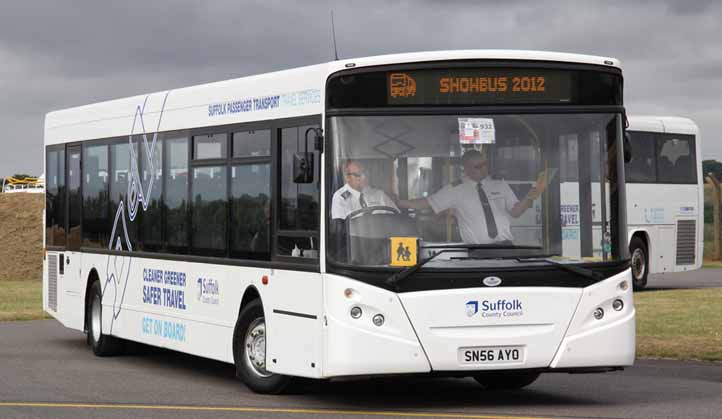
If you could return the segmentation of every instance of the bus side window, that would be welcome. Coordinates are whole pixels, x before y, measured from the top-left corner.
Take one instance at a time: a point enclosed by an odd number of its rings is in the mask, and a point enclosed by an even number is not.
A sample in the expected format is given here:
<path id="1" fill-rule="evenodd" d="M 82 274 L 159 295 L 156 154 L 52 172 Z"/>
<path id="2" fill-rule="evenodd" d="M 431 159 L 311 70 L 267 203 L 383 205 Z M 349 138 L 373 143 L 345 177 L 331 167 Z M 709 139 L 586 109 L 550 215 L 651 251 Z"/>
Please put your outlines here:
<path id="1" fill-rule="evenodd" d="M 660 183 L 697 184 L 696 161 L 694 142 L 694 137 L 690 135 L 668 134 L 657 134 L 657 161 L 659 180 Z"/>
<path id="2" fill-rule="evenodd" d="M 232 137 L 232 154 L 234 161 L 230 168 L 230 197 L 229 201 L 231 218 L 230 229 L 230 257 L 237 258 L 264 260 L 270 260 L 271 189 L 271 131 L 267 129 L 233 132 Z"/>
<path id="3" fill-rule="evenodd" d="M 634 182 L 648 183 L 657 181 L 657 160 L 655 156 L 655 142 L 653 133 L 641 132 L 634 132 L 630 131 L 629 133 L 633 151 L 632 160 L 628 163 L 626 163 L 625 174 L 627 182 L 636 183 Z"/>

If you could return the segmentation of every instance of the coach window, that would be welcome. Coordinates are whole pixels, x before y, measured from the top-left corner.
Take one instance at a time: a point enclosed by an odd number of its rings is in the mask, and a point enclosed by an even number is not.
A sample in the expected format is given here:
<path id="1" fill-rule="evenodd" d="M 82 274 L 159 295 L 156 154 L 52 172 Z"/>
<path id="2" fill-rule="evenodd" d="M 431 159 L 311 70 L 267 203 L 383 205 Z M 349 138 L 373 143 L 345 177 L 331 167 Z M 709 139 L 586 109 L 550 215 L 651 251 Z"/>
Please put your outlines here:
<path id="1" fill-rule="evenodd" d="M 110 208 L 114 221 L 120 212 L 121 205 L 126 218 L 125 226 L 131 246 L 137 245 L 137 224 L 135 221 L 135 216 L 138 212 L 131 213 L 130 209 L 139 204 L 136 202 L 129 202 L 129 184 L 132 174 L 130 170 L 131 166 L 131 146 L 127 139 L 121 141 L 122 142 L 111 145 L 110 188 Z M 138 145 L 136 141 L 133 144 L 133 153 L 138 157 Z M 122 247 L 125 250 L 129 250 L 128 245 L 124 243 Z M 116 230 L 116 237 L 120 234 Z"/>
<path id="2" fill-rule="evenodd" d="M 65 246 L 65 153 L 62 148 L 57 150 L 50 149 L 47 151 L 46 172 L 46 246 Z"/>
<path id="3" fill-rule="evenodd" d="M 320 176 L 320 154 L 314 150 L 314 182 L 309 184 L 295 183 L 293 179 L 293 162 L 294 154 L 305 150 L 305 131 L 310 128 L 318 128 L 318 125 L 305 125 L 280 129 L 281 153 L 280 199 L 279 208 L 279 226 L 276 254 L 283 256 L 289 256 L 314 259 L 318 257 L 318 237 L 320 206 L 319 200 Z M 309 151 L 313 150 L 313 141 L 309 140 Z"/>
<path id="4" fill-rule="evenodd" d="M 626 164 L 625 172 L 626 182 L 632 182 L 649 183 L 656 182 L 656 166 L 657 160 L 655 156 L 655 141 L 654 134 L 645 132 L 630 132 L 629 133 L 632 145 L 632 160 Z"/>
<path id="5" fill-rule="evenodd" d="M 91 145 L 83 147 L 83 176 L 82 194 L 83 198 L 83 216 L 82 229 L 83 239 L 82 246 L 89 247 L 107 247 L 110 238 L 109 219 L 109 188 L 108 145 Z"/>
<path id="6" fill-rule="evenodd" d="M 225 158 L 227 155 L 226 151 L 227 149 L 227 134 L 223 133 L 217 133 L 213 134 L 193 136 L 193 160 L 204 159 L 210 159 Z"/>
<path id="7" fill-rule="evenodd" d="M 270 130 L 253 130 L 249 131 L 234 132 L 232 136 L 233 141 L 232 146 L 233 153 L 232 154 L 234 158 L 241 157 L 249 157 L 270 156 L 271 145 L 270 136 Z"/>
<path id="8" fill-rule="evenodd" d="M 657 134 L 657 165 L 658 179 L 660 183 L 697 184 L 696 158 L 694 137 L 690 135 L 662 134 Z"/>
<path id="9" fill-rule="evenodd" d="M 212 256 L 225 256 L 226 246 L 227 199 L 227 183 L 226 166 L 193 167 L 191 192 L 192 200 L 192 246 L 194 254 Z"/>
<path id="10" fill-rule="evenodd" d="M 239 258 L 259 259 L 268 260 L 270 255 L 270 163 L 258 164 L 235 165 L 231 167 L 231 256 Z"/>
<path id="11" fill-rule="evenodd" d="M 164 222 L 165 237 L 167 250 L 172 253 L 186 253 L 188 245 L 188 191 L 189 173 L 188 138 L 166 138 L 163 143 L 166 149 L 165 156 L 166 163 L 163 167 L 163 179 L 165 183 L 164 194 L 164 203 L 166 211 L 166 216 Z"/>
<path id="12" fill-rule="evenodd" d="M 230 169 L 230 212 L 231 216 L 230 229 L 230 257 L 245 259 L 270 260 L 271 182 L 270 170 L 271 164 L 270 156 L 271 148 L 271 131 L 267 129 L 238 131 L 232 134 L 232 161 Z"/>
<path id="13" fill-rule="evenodd" d="M 148 152 L 145 147 L 141 147 L 139 160 L 141 184 L 145 203 L 139 208 L 140 216 L 140 234 L 141 238 L 140 248 L 144 251 L 158 251 L 162 246 L 162 199 L 163 177 L 163 166 L 161 134 L 158 134 L 154 147 Z"/>

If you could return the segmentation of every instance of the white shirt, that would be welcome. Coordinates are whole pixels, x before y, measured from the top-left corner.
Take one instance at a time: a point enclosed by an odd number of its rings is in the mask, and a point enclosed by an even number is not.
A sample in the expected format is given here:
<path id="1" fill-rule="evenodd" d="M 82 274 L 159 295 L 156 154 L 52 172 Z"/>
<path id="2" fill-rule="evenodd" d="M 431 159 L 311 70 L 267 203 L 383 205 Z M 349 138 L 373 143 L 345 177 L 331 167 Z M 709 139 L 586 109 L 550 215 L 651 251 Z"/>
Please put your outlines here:
<path id="1" fill-rule="evenodd" d="M 362 208 L 360 201 L 361 192 L 356 190 L 346 184 L 335 192 L 332 198 L 331 215 L 333 219 L 345 219 L 351 213 Z M 383 206 L 387 206 L 398 209 L 394 202 L 388 196 L 384 191 L 370 187 L 366 187 L 363 191 L 364 200 L 368 207 Z"/>
<path id="2" fill-rule="evenodd" d="M 518 202 L 516 195 L 504 180 L 496 180 L 486 176 L 481 182 L 482 188 L 487 196 L 497 229 L 497 237 L 490 238 L 487 229 L 487 223 L 477 188 L 477 182 L 464 176 L 461 183 L 448 185 L 426 199 L 436 214 L 453 207 L 459 224 L 460 235 L 465 243 L 474 244 L 489 244 L 513 239 L 510 222 L 510 211 Z"/>

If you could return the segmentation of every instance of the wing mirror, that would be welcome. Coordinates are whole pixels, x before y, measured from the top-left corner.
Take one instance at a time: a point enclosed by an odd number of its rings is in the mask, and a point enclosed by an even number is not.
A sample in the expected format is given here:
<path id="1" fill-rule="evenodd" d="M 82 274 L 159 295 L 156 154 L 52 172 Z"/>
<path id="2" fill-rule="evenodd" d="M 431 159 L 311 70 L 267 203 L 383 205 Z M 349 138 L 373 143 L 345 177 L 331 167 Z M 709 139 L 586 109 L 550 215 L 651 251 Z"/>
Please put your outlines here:
<path id="1" fill-rule="evenodd" d="M 321 128 L 308 128 L 305 133 L 305 148 L 304 152 L 295 153 L 293 159 L 293 178 L 295 183 L 307 184 L 314 182 L 314 151 L 309 152 L 309 134 L 314 132 L 314 148 L 316 151 L 323 152 L 323 136 Z"/>
<path id="2" fill-rule="evenodd" d="M 623 146 L 624 148 L 623 152 L 624 158 L 624 162 L 626 163 L 630 163 L 632 159 L 633 155 L 633 152 L 631 142 L 631 137 L 629 133 L 625 131 L 624 134 Z"/>

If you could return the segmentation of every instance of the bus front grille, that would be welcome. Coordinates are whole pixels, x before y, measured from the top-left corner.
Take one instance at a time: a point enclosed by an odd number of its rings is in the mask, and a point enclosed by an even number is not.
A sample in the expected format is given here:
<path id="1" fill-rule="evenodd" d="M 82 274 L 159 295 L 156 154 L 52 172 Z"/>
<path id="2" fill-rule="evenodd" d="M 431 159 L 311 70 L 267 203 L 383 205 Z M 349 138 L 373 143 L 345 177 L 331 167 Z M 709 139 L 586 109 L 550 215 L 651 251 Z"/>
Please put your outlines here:
<path id="1" fill-rule="evenodd" d="M 696 225 L 695 220 L 678 220 L 677 225 L 677 236 L 676 259 L 676 265 L 695 265 L 696 247 Z"/>
<path id="2" fill-rule="evenodd" d="M 49 309 L 57 313 L 57 278 L 58 274 L 57 259 L 57 255 L 48 255 L 48 294 L 47 298 L 48 304 Z"/>

